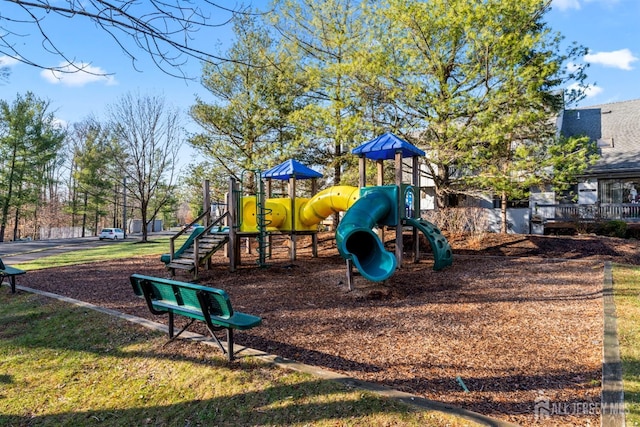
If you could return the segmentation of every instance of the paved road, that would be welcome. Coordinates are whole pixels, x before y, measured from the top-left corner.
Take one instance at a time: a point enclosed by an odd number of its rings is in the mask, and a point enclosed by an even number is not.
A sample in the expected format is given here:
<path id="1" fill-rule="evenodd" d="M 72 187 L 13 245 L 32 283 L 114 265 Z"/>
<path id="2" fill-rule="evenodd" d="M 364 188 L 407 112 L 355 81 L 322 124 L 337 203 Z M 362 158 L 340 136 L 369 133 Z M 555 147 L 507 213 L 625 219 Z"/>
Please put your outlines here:
<path id="1" fill-rule="evenodd" d="M 96 237 L 87 237 L 83 238 L 56 239 L 32 241 L 4 242 L 0 243 L 0 258 L 7 264 L 16 264 L 33 260 L 41 257 L 53 255 L 61 253 L 85 249 L 107 245 L 120 244 L 122 240 L 115 241 L 105 240 L 101 241 Z M 140 235 L 129 235 L 125 241 L 132 241 L 140 239 Z M 166 232 L 149 234 L 154 236 L 164 234 Z"/>

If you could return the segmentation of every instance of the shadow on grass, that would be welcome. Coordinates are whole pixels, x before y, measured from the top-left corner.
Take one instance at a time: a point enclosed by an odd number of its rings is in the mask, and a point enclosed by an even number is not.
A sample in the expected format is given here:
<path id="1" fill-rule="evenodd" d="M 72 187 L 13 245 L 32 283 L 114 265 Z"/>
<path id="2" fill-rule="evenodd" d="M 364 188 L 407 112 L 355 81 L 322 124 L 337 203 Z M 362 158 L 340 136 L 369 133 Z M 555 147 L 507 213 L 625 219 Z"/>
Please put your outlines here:
<path id="1" fill-rule="evenodd" d="M 124 409 L 110 408 L 102 410 L 83 411 L 31 416 L 0 415 L 0 425 L 93 425 L 97 423 L 104 425 L 165 425 L 286 425 L 344 418 L 362 417 L 378 413 L 385 412 L 391 415 L 399 412 L 398 405 L 386 404 L 374 397 L 366 397 L 356 400 L 335 400 L 329 394 L 338 392 L 336 387 L 327 387 L 327 381 L 309 381 L 298 384 L 295 389 L 288 385 L 274 386 L 256 391 L 245 392 L 223 397 L 152 406 L 146 405 L 143 397 L 137 398 L 130 408 Z"/>
<path id="2" fill-rule="evenodd" d="M 293 373 L 247 359 L 229 365 L 221 354 L 212 356 L 210 349 L 192 342 L 176 342 L 164 347 L 161 334 L 88 309 L 75 307 L 40 296 L 28 294 L 0 295 L 0 343 L 10 352 L 17 348 L 24 357 L 12 358 L 3 364 L 3 369 L 12 370 L 11 364 L 37 363 L 38 357 L 48 357 L 52 350 L 57 355 L 66 354 L 82 363 L 85 354 L 124 359 L 143 359 L 146 366 L 172 370 L 168 363 L 189 362 L 191 376 L 184 385 L 172 387 L 165 381 L 155 386 L 147 384 L 139 390 L 133 384 L 98 384 L 77 396 L 66 387 L 54 387 L 46 392 L 44 407 L 35 404 L 30 409 L 29 404 L 42 399 L 27 396 L 36 391 L 20 390 L 29 385 L 21 372 L 14 375 L 0 374 L 0 384 L 11 384 L 5 391 L 4 409 L 0 415 L 0 425 L 114 425 L 281 425 L 302 424 L 334 420 L 338 423 L 370 416 L 380 416 L 384 422 L 400 419 L 413 410 L 395 401 L 359 392 L 331 381 L 295 377 Z M 220 387 L 218 398 L 186 399 L 181 393 L 191 382 L 194 387 Z M 418 421 L 409 425 L 441 425 L 438 421 L 432 422 L 428 415 L 419 416 Z M 101 407 L 94 410 L 72 410 L 75 400 L 78 407 Z M 221 371 L 217 378 L 206 377 L 206 372 L 212 373 L 211 368 Z M 238 382 L 230 388 L 219 383 L 222 379 L 226 382 Z M 126 398 L 113 398 L 113 394 L 126 393 Z M 199 395 L 211 396 L 217 393 L 205 392 Z M 71 368 L 55 366 L 56 371 Z"/>

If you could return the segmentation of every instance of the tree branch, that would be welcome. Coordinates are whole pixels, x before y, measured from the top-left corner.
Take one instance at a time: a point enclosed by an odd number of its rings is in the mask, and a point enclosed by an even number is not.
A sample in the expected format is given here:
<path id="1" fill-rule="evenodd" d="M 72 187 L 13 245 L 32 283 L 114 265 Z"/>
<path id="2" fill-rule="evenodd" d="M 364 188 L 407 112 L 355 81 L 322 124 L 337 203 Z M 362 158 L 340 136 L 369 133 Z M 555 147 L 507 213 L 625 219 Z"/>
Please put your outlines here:
<path id="1" fill-rule="evenodd" d="M 190 58 L 209 63 L 236 62 L 232 59 L 215 54 L 195 44 L 195 34 L 204 29 L 211 29 L 225 26 L 238 14 L 254 14 L 242 4 L 235 8 L 229 8 L 207 0 L 193 3 L 187 0 L 116 0 L 112 1 L 96 0 L 55 2 L 51 0 L 0 0 L 18 7 L 12 12 L 5 9 L 0 15 L 0 53 L 26 64 L 60 73 L 86 72 L 90 64 L 68 56 L 52 38 L 52 31 L 48 31 L 44 26 L 46 18 L 53 14 L 64 18 L 76 20 L 81 18 L 94 22 L 97 27 L 108 34 L 137 68 L 138 50 L 145 52 L 159 69 L 169 75 L 184 78 L 193 78 L 186 75 L 182 68 Z M 15 39 L 29 34 L 16 32 L 14 27 L 19 26 L 35 28 L 42 38 L 42 49 L 64 60 L 62 65 L 49 65 L 25 56 L 23 50 Z M 227 13 L 228 17 L 220 17 L 220 12 Z"/>

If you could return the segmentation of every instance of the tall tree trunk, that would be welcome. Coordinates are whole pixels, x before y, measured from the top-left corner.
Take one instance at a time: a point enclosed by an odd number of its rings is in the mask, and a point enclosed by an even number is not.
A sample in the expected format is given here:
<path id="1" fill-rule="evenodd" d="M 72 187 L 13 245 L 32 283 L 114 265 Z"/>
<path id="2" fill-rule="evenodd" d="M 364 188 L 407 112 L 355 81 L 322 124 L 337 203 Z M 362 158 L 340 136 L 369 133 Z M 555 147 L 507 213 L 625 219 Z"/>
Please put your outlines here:
<path id="1" fill-rule="evenodd" d="M 85 237 L 85 232 L 87 220 L 87 216 L 88 196 L 86 192 L 84 194 L 83 208 L 82 221 L 82 226 L 81 237 Z"/>
<path id="2" fill-rule="evenodd" d="M 147 205 L 144 203 L 142 203 L 140 209 L 141 213 L 142 227 L 142 242 L 147 242 L 148 240 L 147 223 Z"/>
<path id="3" fill-rule="evenodd" d="M 72 172 L 71 179 L 71 183 L 72 183 L 71 187 L 72 191 L 71 198 L 71 223 L 72 229 L 76 227 L 77 221 L 78 196 L 77 181 L 74 177 Z M 71 169 L 75 170 L 76 165 L 75 161 Z M 75 238 L 75 233 L 74 236 Z"/>
<path id="4" fill-rule="evenodd" d="M 258 186 L 257 179 L 261 178 L 259 177 L 252 171 L 248 171 L 246 181 L 242 184 L 245 186 L 244 190 L 245 194 L 250 195 L 256 195 L 258 190 L 259 184 Z"/>
<path id="5" fill-rule="evenodd" d="M 450 206 L 449 199 L 449 192 L 445 187 L 449 181 L 448 170 L 447 166 L 438 165 L 438 168 L 436 172 L 434 181 L 435 187 L 435 195 L 436 207 L 439 209 L 444 209 Z"/>
<path id="6" fill-rule="evenodd" d="M 0 226 L 0 242 L 3 242 L 6 229 L 6 226 L 9 214 L 9 210 L 11 202 L 13 195 L 13 185 L 15 172 L 17 153 L 17 147 L 13 147 L 11 162 L 10 171 L 8 178 L 8 186 L 7 191 L 2 208 L 2 216 Z"/>
<path id="7" fill-rule="evenodd" d="M 19 239 L 22 237 L 19 233 L 18 226 L 19 226 L 20 210 L 20 203 L 15 209 L 14 223 L 13 236 L 14 241 Z M 16 189 L 16 193 L 18 200 L 24 197 L 23 184 L 24 186 L 22 179 L 19 180 L 18 188 Z"/>
<path id="8" fill-rule="evenodd" d="M 94 236 L 97 236 L 99 232 L 98 229 L 99 229 L 98 225 L 99 221 L 99 208 L 100 207 L 96 206 L 95 210 L 94 225 L 95 223 L 94 227 L 95 233 L 94 231 Z"/>
<path id="9" fill-rule="evenodd" d="M 335 154 L 334 177 L 334 185 L 339 185 L 341 180 L 342 154 L 342 145 L 340 141 L 336 141 L 335 146 Z M 340 215 L 337 211 L 336 213 L 334 213 L 332 218 L 333 220 L 333 230 L 337 229 L 339 222 Z"/>
<path id="10" fill-rule="evenodd" d="M 507 206 L 508 198 L 507 193 L 503 191 L 501 195 L 501 233 L 505 234 L 508 232 L 507 213 Z"/>
<path id="11" fill-rule="evenodd" d="M 41 202 L 41 198 L 40 197 L 36 199 L 37 201 L 35 207 L 34 206 L 33 229 L 32 233 L 34 240 L 35 240 L 39 234 L 38 232 L 39 226 L 38 221 L 39 223 L 39 215 L 40 207 L 45 205 Z"/>
<path id="12" fill-rule="evenodd" d="M 14 219 L 13 236 L 13 240 L 15 241 L 19 239 L 18 227 L 19 217 L 19 207 L 16 207 Z"/>
<path id="13" fill-rule="evenodd" d="M 114 187 L 113 208 L 113 215 L 112 226 L 114 227 L 118 227 L 117 221 L 119 216 L 118 213 L 118 198 L 119 186 L 117 182 L 116 182 Z"/>

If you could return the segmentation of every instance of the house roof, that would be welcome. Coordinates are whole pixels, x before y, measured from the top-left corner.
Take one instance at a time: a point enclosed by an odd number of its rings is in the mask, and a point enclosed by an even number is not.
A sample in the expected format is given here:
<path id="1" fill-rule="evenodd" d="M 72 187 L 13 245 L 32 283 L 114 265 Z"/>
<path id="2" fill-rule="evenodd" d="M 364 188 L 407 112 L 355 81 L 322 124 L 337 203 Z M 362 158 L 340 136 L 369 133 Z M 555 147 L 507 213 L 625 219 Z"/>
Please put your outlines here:
<path id="1" fill-rule="evenodd" d="M 352 150 L 352 154 L 360 155 L 373 160 L 387 160 L 395 158 L 395 154 L 399 149 L 402 153 L 402 157 L 425 156 L 425 152 L 415 146 L 391 133 L 384 133 L 378 137 L 363 144 Z"/>
<path id="2" fill-rule="evenodd" d="M 309 179 L 322 177 L 323 176 L 320 172 L 315 171 L 293 159 L 290 159 L 262 173 L 262 177 L 283 180 L 287 180 L 294 176 L 297 179 Z"/>
<path id="3" fill-rule="evenodd" d="M 640 99 L 585 107 L 569 110 L 565 110 L 562 118 L 561 133 L 565 136 L 588 136 L 593 140 L 598 142 L 601 156 L 595 165 L 588 169 L 592 174 L 635 172 L 640 171 Z"/>

